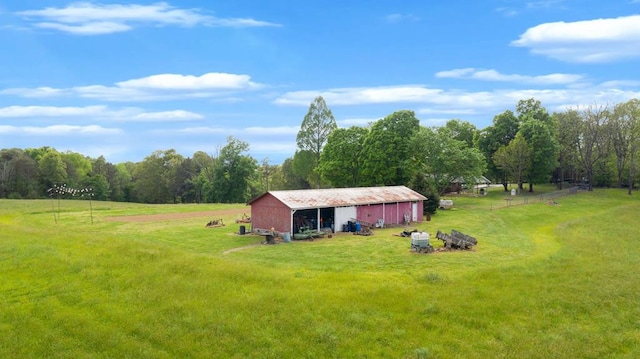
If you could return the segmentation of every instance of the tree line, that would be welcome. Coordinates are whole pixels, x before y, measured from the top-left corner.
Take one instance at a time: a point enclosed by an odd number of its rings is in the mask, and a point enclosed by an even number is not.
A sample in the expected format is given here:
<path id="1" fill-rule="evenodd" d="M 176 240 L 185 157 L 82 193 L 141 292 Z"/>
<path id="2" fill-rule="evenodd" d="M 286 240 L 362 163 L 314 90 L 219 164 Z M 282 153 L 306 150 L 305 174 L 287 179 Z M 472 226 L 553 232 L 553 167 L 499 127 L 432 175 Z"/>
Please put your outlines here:
<path id="1" fill-rule="evenodd" d="M 242 203 L 268 190 L 396 185 L 406 185 L 433 199 L 449 190 L 452 183 L 472 184 L 483 175 L 507 189 L 510 183 L 516 183 L 523 191 L 525 182 L 531 192 L 535 184 L 554 183 L 560 188 L 578 183 L 585 185 L 590 191 L 595 186 L 627 187 L 629 195 L 637 181 L 638 152 L 640 145 L 640 102 L 637 98 L 611 106 L 595 105 L 550 113 L 535 99 L 520 100 L 514 111 L 507 110 L 495 116 L 488 127 L 480 130 L 467 121 L 452 119 L 442 126 L 427 127 L 421 125 L 414 112 L 406 110 L 397 111 L 364 127 L 338 128 L 332 113 L 322 97 L 317 97 L 310 105 L 296 138 L 297 151 L 280 165 L 271 165 L 267 157 L 260 162 L 249 155 L 249 144 L 231 136 L 227 138 L 227 143 L 214 154 L 199 151 L 186 158 L 173 149 L 156 151 L 139 162 L 109 163 L 103 156 L 92 158 L 73 152 L 61 152 L 49 147 L 0 150 L 0 198 L 42 198 L 48 195 L 47 189 L 62 184 L 72 188 L 92 188 L 94 199 L 150 203 Z"/>

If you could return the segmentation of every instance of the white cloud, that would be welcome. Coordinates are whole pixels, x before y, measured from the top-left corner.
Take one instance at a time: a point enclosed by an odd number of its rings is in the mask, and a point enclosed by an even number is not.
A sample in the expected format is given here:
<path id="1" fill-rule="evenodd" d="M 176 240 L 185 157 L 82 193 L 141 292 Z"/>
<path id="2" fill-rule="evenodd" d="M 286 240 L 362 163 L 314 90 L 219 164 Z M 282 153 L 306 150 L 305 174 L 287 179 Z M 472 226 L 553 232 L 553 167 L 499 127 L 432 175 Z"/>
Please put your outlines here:
<path id="1" fill-rule="evenodd" d="M 493 69 L 487 70 L 482 70 L 471 68 L 463 68 L 437 72 L 434 76 L 441 78 L 453 78 L 474 79 L 487 81 L 506 82 L 511 82 L 527 84 L 552 85 L 559 84 L 571 84 L 583 80 L 583 75 L 556 73 L 552 74 L 532 76 L 528 75 L 510 74 L 503 74 Z"/>
<path id="2" fill-rule="evenodd" d="M 568 62 L 583 63 L 609 62 L 640 57 L 640 15 L 633 15 L 621 17 L 570 22 L 560 22 L 544 23 L 528 29 L 516 40 L 511 43 L 513 46 L 528 47 L 532 53 L 543 55 L 555 59 Z"/>
<path id="3" fill-rule="evenodd" d="M 405 104 L 415 108 L 418 113 L 427 114 L 448 114 L 456 117 L 465 115 L 476 116 L 489 113 L 495 114 L 507 109 L 513 108 L 520 99 L 534 98 L 539 100 L 549 108 L 562 104 L 571 104 L 575 106 L 596 103 L 617 103 L 640 97 L 640 90 L 626 90 L 599 85 L 583 87 L 552 89 L 500 89 L 489 91 L 471 91 L 449 90 L 428 88 L 424 86 L 411 85 L 407 86 L 364 88 L 342 88 L 319 91 L 301 91 L 287 93 L 275 100 L 275 104 L 301 106 L 306 106 L 318 95 L 322 95 L 329 106 L 336 106 L 378 104 L 386 104 L 390 103 Z M 376 96 L 370 96 L 364 95 L 372 93 Z"/>
<path id="4" fill-rule="evenodd" d="M 539 1 L 535 1 L 527 2 L 525 6 L 529 9 L 533 9 L 548 8 L 555 7 L 555 5 L 559 5 L 565 2 L 567 0 L 543 0 Z"/>
<path id="5" fill-rule="evenodd" d="M 65 90 L 48 87 L 39 87 L 37 88 L 12 88 L 8 89 L 0 90 L 0 95 L 14 95 L 22 97 L 31 98 L 40 98 L 58 96 L 63 95 Z"/>
<path id="6" fill-rule="evenodd" d="M 177 74 L 162 74 L 154 75 L 142 78 L 129 80 L 116 83 L 119 88 L 134 88 L 172 90 L 220 89 L 230 89 L 257 88 L 261 86 L 251 81 L 251 77 L 247 75 L 243 75 L 224 73 L 207 73 L 200 76 L 185 75 Z"/>
<path id="7" fill-rule="evenodd" d="M 51 29 L 78 35 L 96 35 L 130 31 L 132 27 L 126 24 L 111 22 L 94 22 L 76 25 L 72 25 L 52 22 L 43 22 L 35 24 L 38 28 Z"/>
<path id="8" fill-rule="evenodd" d="M 478 114 L 478 111 L 474 109 L 456 108 L 458 109 L 448 109 L 426 108 L 422 108 L 417 111 L 418 114 L 425 114 L 429 115 L 434 114 L 440 114 L 463 115 L 474 115 Z"/>
<path id="9" fill-rule="evenodd" d="M 511 8 L 503 7 L 498 7 L 500 8 L 496 8 L 496 12 L 498 12 L 502 14 L 507 17 L 513 17 L 519 14 L 519 11 L 516 10 Z"/>
<path id="10" fill-rule="evenodd" d="M 321 91 L 298 91 L 286 93 L 275 100 L 275 103 L 281 105 L 301 105 L 308 106 L 316 96 L 322 96 L 326 102 L 332 105 L 368 104 L 381 103 L 414 102 L 419 102 L 426 101 L 430 98 L 437 96 L 443 90 L 435 89 L 431 89 L 417 85 L 404 85 L 400 86 L 359 88 L 340 88 Z"/>
<path id="11" fill-rule="evenodd" d="M 107 110 L 105 106 L 70 107 L 41 106 L 10 106 L 8 107 L 0 108 L 0 118 L 36 117 L 52 117 L 75 116 L 83 116 L 100 114 Z"/>
<path id="12" fill-rule="evenodd" d="M 153 112 L 147 112 L 141 108 L 129 107 L 117 109 L 112 109 L 106 106 L 97 106 L 75 107 L 69 106 L 65 107 L 49 106 L 11 106 L 0 108 L 0 118 L 64 118 L 68 120 L 72 118 L 87 120 L 103 120 L 118 121 L 141 122 L 177 122 L 199 120 L 204 119 L 203 115 L 194 112 L 182 110 L 177 110 Z"/>
<path id="13" fill-rule="evenodd" d="M 79 35 L 92 35 L 107 34 L 132 30 L 133 25 L 143 24 L 160 25 L 173 25 L 189 27 L 198 25 L 236 27 L 281 26 L 277 24 L 248 18 L 220 18 L 206 14 L 199 9 L 183 9 L 172 6 L 165 2 L 145 5 L 137 4 L 98 4 L 90 2 L 76 2 L 62 8 L 48 7 L 38 10 L 29 10 L 16 13 L 32 21 L 35 27 L 46 28 Z"/>
<path id="14" fill-rule="evenodd" d="M 385 20 L 389 23 L 396 23 L 408 21 L 412 22 L 420 20 L 418 19 L 420 18 L 412 14 L 407 14 L 393 13 L 395 14 L 390 14 L 385 16 Z"/>
<path id="15" fill-rule="evenodd" d="M 250 135 L 267 135 L 271 136 L 286 135 L 296 135 L 299 131 L 301 127 L 295 126 L 282 126 L 278 127 L 248 127 L 241 132 Z"/>
<path id="16" fill-rule="evenodd" d="M 12 88 L 0 90 L 0 95 L 12 95 L 30 98 L 37 98 L 61 96 L 75 96 L 83 98 L 97 99 L 107 101 L 131 102 L 140 101 L 153 101 L 172 100 L 188 98 L 210 98 L 220 101 L 239 102 L 238 98 L 230 95 L 239 91 L 245 91 L 261 89 L 264 85 L 251 81 L 250 75 L 212 72 L 203 74 L 199 76 L 175 74 L 160 74 L 118 82 L 113 86 L 96 85 L 80 86 L 62 89 L 48 87 L 30 88 Z"/>
<path id="17" fill-rule="evenodd" d="M 122 130 L 115 128 L 106 128 L 96 125 L 83 126 L 61 125 L 56 125 L 52 126 L 41 127 L 27 126 L 20 127 L 18 126 L 0 126 L 0 134 L 21 135 L 48 136 L 62 136 L 78 134 L 91 135 L 113 135 L 122 133 Z"/>
<path id="18" fill-rule="evenodd" d="M 141 113 L 136 115 L 131 118 L 134 121 L 140 121 L 144 122 L 148 121 L 152 122 L 167 121 L 183 121 L 200 120 L 205 117 L 201 115 L 193 112 L 182 110 L 175 110 L 171 111 L 153 112 L 149 112 Z"/>
<path id="19" fill-rule="evenodd" d="M 207 127 L 202 126 L 200 127 L 191 127 L 178 130 L 177 132 L 184 134 L 195 134 L 199 135 L 216 134 L 226 134 L 232 132 L 230 129 L 225 128 Z"/>

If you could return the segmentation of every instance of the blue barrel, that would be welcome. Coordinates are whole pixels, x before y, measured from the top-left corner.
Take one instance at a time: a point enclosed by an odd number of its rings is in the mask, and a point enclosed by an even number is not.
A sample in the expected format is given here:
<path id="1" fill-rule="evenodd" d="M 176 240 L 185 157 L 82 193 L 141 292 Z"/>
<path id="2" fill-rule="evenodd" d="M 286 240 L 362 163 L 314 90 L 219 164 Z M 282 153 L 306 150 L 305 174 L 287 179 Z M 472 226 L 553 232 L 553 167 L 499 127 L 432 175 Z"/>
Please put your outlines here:
<path id="1" fill-rule="evenodd" d="M 355 232 L 360 232 L 361 230 L 361 225 L 360 223 L 356 223 L 355 226 Z"/>
<path id="2" fill-rule="evenodd" d="M 287 243 L 291 242 L 291 237 L 289 232 L 283 232 L 282 234 L 283 240 L 286 244 Z"/>

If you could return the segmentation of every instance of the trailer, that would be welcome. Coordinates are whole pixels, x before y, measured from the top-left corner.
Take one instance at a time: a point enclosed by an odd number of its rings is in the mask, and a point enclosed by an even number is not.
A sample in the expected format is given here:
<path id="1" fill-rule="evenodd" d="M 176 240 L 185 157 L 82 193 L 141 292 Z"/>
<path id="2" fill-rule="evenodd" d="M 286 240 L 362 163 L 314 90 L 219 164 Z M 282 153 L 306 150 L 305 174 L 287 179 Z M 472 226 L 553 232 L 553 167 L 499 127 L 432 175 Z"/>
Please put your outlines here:
<path id="1" fill-rule="evenodd" d="M 444 247 L 448 249 L 470 249 L 478 243 L 476 238 L 455 230 L 452 230 L 450 234 L 445 233 L 438 230 L 436 236 L 439 240 L 443 241 Z"/>

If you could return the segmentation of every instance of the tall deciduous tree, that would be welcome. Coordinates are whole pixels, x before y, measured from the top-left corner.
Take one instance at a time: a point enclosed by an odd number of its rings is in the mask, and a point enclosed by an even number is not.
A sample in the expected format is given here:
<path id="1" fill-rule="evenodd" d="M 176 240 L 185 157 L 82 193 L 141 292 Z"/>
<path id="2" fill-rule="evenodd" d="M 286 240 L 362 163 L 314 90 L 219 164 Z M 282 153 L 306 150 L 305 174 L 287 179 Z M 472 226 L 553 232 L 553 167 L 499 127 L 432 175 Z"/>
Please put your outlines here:
<path id="1" fill-rule="evenodd" d="M 411 144 L 414 136 L 420 128 L 420 124 L 413 111 L 404 110 L 395 112 L 373 124 L 363 144 L 362 157 L 363 158 L 361 184 L 366 185 L 406 185 L 411 180 L 416 169 L 414 155 Z"/>
<path id="2" fill-rule="evenodd" d="M 521 133 L 531 148 L 531 164 L 527 174 L 527 178 L 529 185 L 529 192 L 533 192 L 533 188 L 534 184 L 548 182 L 557 166 L 558 153 L 557 130 L 557 125 L 539 101 L 532 99 L 518 101 L 517 107 L 518 116 L 520 123 L 519 133 Z"/>
<path id="3" fill-rule="evenodd" d="M 165 203 L 177 201 L 177 191 L 179 187 L 176 180 L 176 172 L 184 158 L 173 149 L 164 151 L 156 151 L 151 155 L 145 158 L 141 163 L 136 166 L 134 174 L 136 195 L 139 201 L 147 203 Z"/>
<path id="4" fill-rule="evenodd" d="M 14 148 L 0 150 L 0 197 L 23 198 L 36 198 L 44 195 L 38 191 L 37 164 L 35 160 L 27 154 L 21 149 Z"/>
<path id="5" fill-rule="evenodd" d="M 531 164 L 527 176 L 527 180 L 529 184 L 529 192 L 533 192 L 533 188 L 534 184 L 547 183 L 551 177 L 553 172 L 557 168 L 558 149 L 557 138 L 550 126 L 541 121 L 531 118 L 524 120 L 521 126 L 520 131 L 527 142 L 531 147 Z"/>
<path id="6" fill-rule="evenodd" d="M 623 187 L 623 175 L 627 166 L 631 165 L 630 160 L 634 155 L 634 144 L 637 149 L 637 130 L 639 120 L 638 116 L 640 112 L 640 102 L 637 98 L 627 102 L 617 104 L 614 108 L 609 124 L 612 141 L 612 145 L 616 160 L 617 183 L 618 187 Z"/>
<path id="7" fill-rule="evenodd" d="M 329 137 L 327 143 L 322 154 L 319 169 L 323 177 L 330 182 L 333 187 L 355 187 L 360 185 L 360 178 L 362 170 L 362 150 L 364 143 L 369 131 L 367 128 L 353 126 L 346 129 L 336 129 Z"/>
<path id="8" fill-rule="evenodd" d="M 565 180 L 565 174 L 570 171 L 574 173 L 577 166 L 577 146 L 580 135 L 580 126 L 581 122 L 580 117 L 577 111 L 573 109 L 569 109 L 563 112 L 554 114 L 555 120 L 558 124 L 558 143 L 559 147 L 558 166 L 558 188 L 562 190 Z"/>
<path id="9" fill-rule="evenodd" d="M 595 106 L 590 106 L 579 111 L 581 119 L 580 134 L 580 138 L 577 145 L 578 149 L 578 157 L 587 178 L 589 191 L 593 191 L 594 173 L 597 164 L 606 159 L 609 153 L 609 144 L 610 138 L 608 126 L 608 122 L 610 115 L 609 111 L 605 107 Z"/>
<path id="10" fill-rule="evenodd" d="M 439 194 L 443 194 L 452 183 L 461 179 L 467 183 L 474 183 L 483 173 L 486 167 L 483 155 L 477 148 L 468 146 L 466 142 L 454 139 L 449 130 L 445 128 L 436 129 L 421 127 L 412 142 L 414 151 L 414 157 L 420 166 L 420 170 L 426 173 L 427 179 L 432 181 Z"/>
<path id="11" fill-rule="evenodd" d="M 449 130 L 453 138 L 464 142 L 470 147 L 474 147 L 474 140 L 477 134 L 478 130 L 474 125 L 469 122 L 458 119 L 453 119 L 445 122 L 445 128 Z"/>
<path id="12" fill-rule="evenodd" d="M 509 145 L 500 147 L 493 155 L 493 161 L 496 165 L 499 168 L 506 171 L 509 176 L 518 184 L 518 188 L 522 191 L 523 187 L 524 176 L 528 172 L 531 165 L 531 154 L 532 150 L 526 140 L 521 133 L 517 133 L 516 138 L 509 143 Z"/>
<path id="13" fill-rule="evenodd" d="M 222 149 L 214 167 L 214 178 L 212 184 L 212 197 L 214 202 L 231 203 L 239 203 L 246 202 L 249 198 L 251 194 L 250 189 L 250 183 L 257 170 L 257 161 L 245 153 L 249 150 L 249 144 L 230 136 L 227 139 L 227 143 Z"/>
<path id="14" fill-rule="evenodd" d="M 50 149 L 42 155 L 38 161 L 38 171 L 40 182 L 44 186 L 43 190 L 47 190 L 57 184 L 65 184 L 67 178 L 66 165 L 60 153 L 53 149 Z"/>
<path id="15" fill-rule="evenodd" d="M 304 118 L 296 138 L 298 149 L 312 154 L 312 161 L 311 166 L 313 170 L 312 174 L 315 180 L 316 187 L 319 188 L 321 178 L 320 174 L 317 170 L 320 162 L 320 158 L 323 148 L 326 143 L 329 136 L 337 127 L 335 119 L 331 111 L 326 104 L 322 96 L 317 96 L 310 105 L 309 109 Z"/>
<path id="16" fill-rule="evenodd" d="M 520 123 L 518 119 L 512 111 L 507 110 L 500 114 L 495 116 L 493 120 L 493 124 L 478 133 L 477 146 L 486 158 L 487 162 L 488 175 L 494 179 L 498 179 L 503 185 L 504 191 L 508 191 L 508 183 L 506 171 L 499 169 L 493 161 L 493 154 L 502 146 L 507 146 L 515 137 L 519 129 Z"/>
<path id="17" fill-rule="evenodd" d="M 285 159 L 281 167 L 282 175 L 282 185 L 280 189 L 286 190 L 297 189 L 306 189 L 310 188 L 308 181 L 302 176 L 297 173 L 294 169 L 295 161 L 295 157 Z"/>

